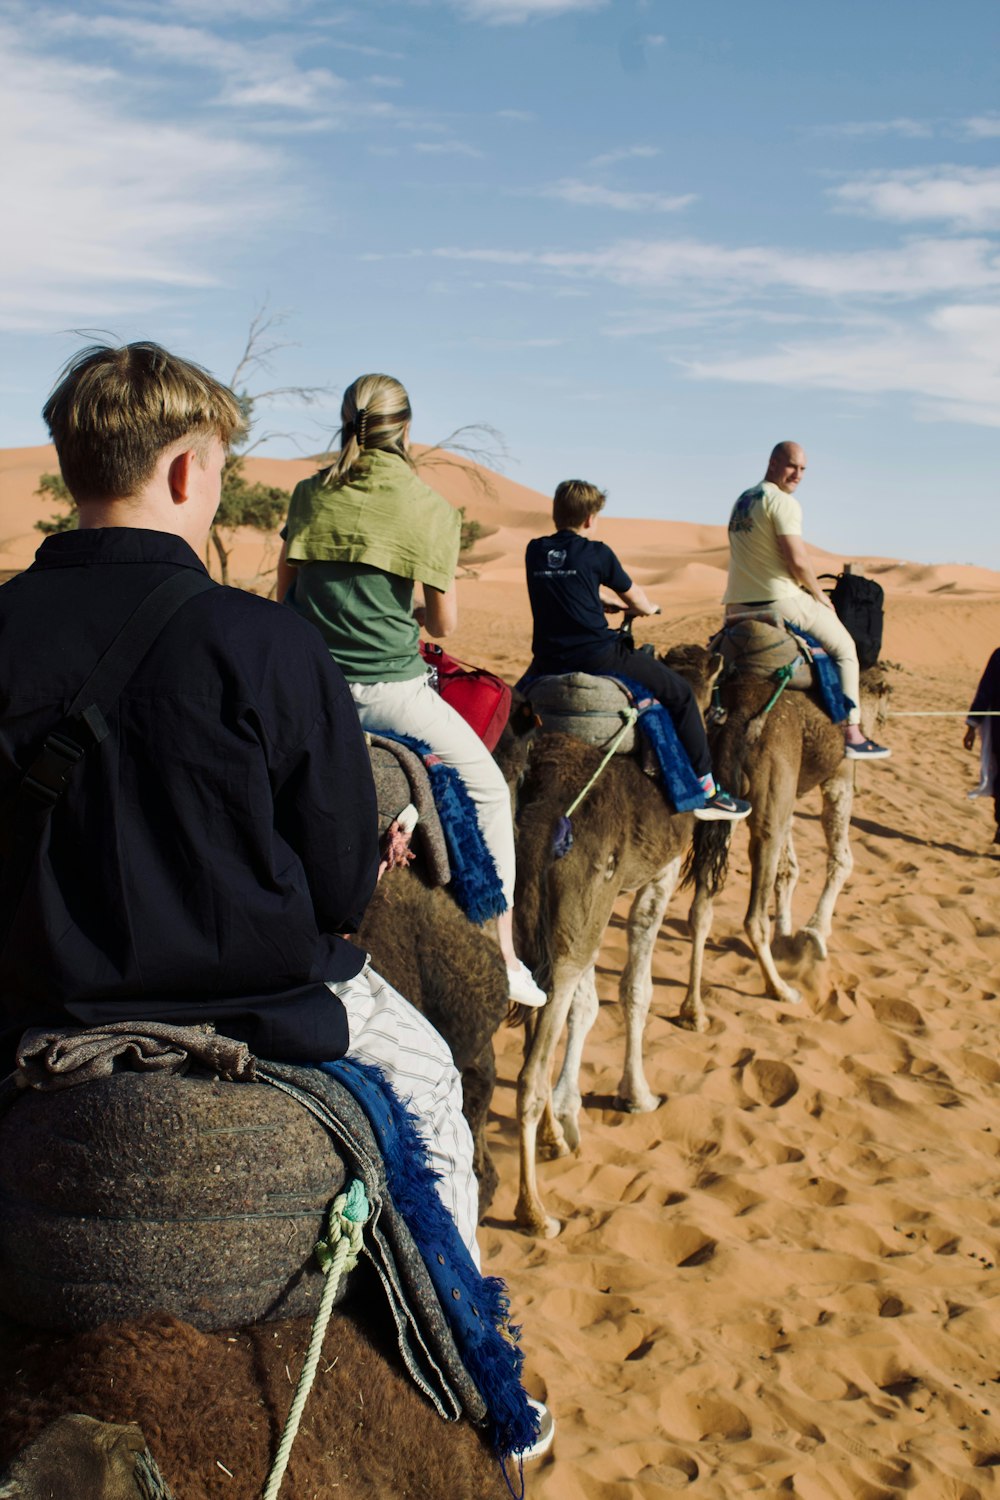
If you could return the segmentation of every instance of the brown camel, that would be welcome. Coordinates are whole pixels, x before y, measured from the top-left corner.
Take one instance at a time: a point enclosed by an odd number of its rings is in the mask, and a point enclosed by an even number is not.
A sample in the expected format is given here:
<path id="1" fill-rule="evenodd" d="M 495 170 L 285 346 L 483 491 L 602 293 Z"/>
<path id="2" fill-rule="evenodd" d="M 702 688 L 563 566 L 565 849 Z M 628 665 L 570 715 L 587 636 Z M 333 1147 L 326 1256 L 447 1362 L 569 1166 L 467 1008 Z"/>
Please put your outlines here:
<path id="1" fill-rule="evenodd" d="M 463 1084 L 463 1109 L 473 1135 L 480 1216 L 487 1211 L 499 1179 L 487 1142 L 486 1125 L 496 1079 L 493 1035 L 510 1009 L 505 965 L 495 941 L 467 919 L 444 887 L 429 888 L 414 870 L 399 868 L 384 875 L 368 907 L 356 941 L 371 953 L 374 968 L 431 1021 L 449 1045 Z"/>
<path id="2" fill-rule="evenodd" d="M 651 961 L 663 914 L 680 875 L 694 820 L 691 814 L 674 814 L 659 785 L 629 756 L 614 756 L 572 819 L 574 845 L 562 859 L 552 858 L 554 826 L 598 766 L 602 752 L 564 734 L 540 734 L 531 751 L 518 795 L 518 883 L 516 905 L 520 950 L 549 994 L 548 1002 L 534 1021 L 518 1086 L 520 1142 L 520 1187 L 515 1221 L 528 1232 L 552 1238 L 560 1229 L 559 1221 L 546 1213 L 540 1196 L 535 1161 L 539 1138 L 549 1154 L 563 1154 L 579 1145 L 579 1069 L 584 1041 L 598 1010 L 593 968 L 616 899 L 624 893 L 635 893 L 628 920 L 628 960 L 618 989 L 626 1014 L 626 1057 L 618 1092 L 621 1106 L 632 1111 L 654 1110 L 661 1101 L 645 1080 L 642 1050 L 643 1029 L 652 993 Z M 677 647 L 663 659 L 691 681 L 703 709 L 723 660 L 700 647 Z M 555 1050 L 568 1017 L 569 1027 L 565 1058 L 554 1093 L 550 1085 Z"/>
<path id="3" fill-rule="evenodd" d="M 845 758 L 842 728 L 834 725 L 811 692 L 785 691 L 767 714 L 762 711 L 774 692 L 774 683 L 739 675 L 722 686 L 721 695 L 727 718 L 713 737 L 713 762 L 723 783 L 750 799 L 753 809 L 749 818 L 751 887 L 744 928 L 762 969 L 767 996 L 789 1004 L 800 1001 L 799 991 L 779 975 L 772 953 L 770 911 L 773 897 L 776 935 L 789 938 L 793 933 L 791 901 L 799 870 L 791 832 L 795 800 L 818 786 L 822 797 L 822 822 L 827 848 L 826 880 L 815 910 L 798 935 L 820 957 L 825 959 L 836 901 L 853 867 L 849 836 L 854 790 L 854 761 Z M 692 957 L 689 985 L 680 1019 L 692 1029 L 704 1031 L 708 1024 L 701 995 L 704 950 L 712 920 L 712 899 L 724 882 L 729 843 L 729 827 L 705 824 L 696 832 L 692 872 L 696 890 L 690 914 Z M 884 714 L 883 700 L 891 690 L 882 669 L 875 667 L 862 675 L 862 708 L 878 724 Z"/>
<path id="4" fill-rule="evenodd" d="M 280 1321 L 209 1334 L 162 1314 L 73 1335 L 44 1333 L 0 1321 L 0 1495 L 19 1500 L 50 1500 L 54 1494 L 77 1500 L 150 1500 L 135 1463 L 145 1443 L 176 1500 L 259 1500 L 298 1380 L 312 1322 L 308 1318 Z M 443 1423 L 401 1368 L 388 1319 L 371 1321 L 383 1298 L 368 1281 L 356 1292 L 357 1313 L 341 1311 L 330 1325 L 282 1491 L 288 1498 L 334 1495 L 340 1500 L 498 1500 L 508 1492 L 497 1461 L 469 1422 Z M 100 1419 L 61 1425 L 57 1420 L 72 1413 Z M 39 1438 L 34 1454 L 22 1450 Z"/>

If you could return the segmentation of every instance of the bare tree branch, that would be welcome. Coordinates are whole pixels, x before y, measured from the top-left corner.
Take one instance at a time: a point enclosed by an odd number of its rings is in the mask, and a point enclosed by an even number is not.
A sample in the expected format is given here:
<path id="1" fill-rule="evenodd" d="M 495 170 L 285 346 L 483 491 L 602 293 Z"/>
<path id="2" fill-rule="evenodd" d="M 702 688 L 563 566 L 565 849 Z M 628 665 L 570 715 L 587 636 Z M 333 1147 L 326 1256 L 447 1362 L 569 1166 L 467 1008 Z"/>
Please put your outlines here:
<path id="1" fill-rule="evenodd" d="M 461 468 L 481 493 L 494 500 L 498 495 L 487 470 L 502 473 L 509 457 L 509 451 L 502 434 L 488 423 L 464 424 L 445 438 L 420 453 L 416 460 L 419 467 L 451 466 Z M 460 454 L 460 459 L 451 456 Z"/>

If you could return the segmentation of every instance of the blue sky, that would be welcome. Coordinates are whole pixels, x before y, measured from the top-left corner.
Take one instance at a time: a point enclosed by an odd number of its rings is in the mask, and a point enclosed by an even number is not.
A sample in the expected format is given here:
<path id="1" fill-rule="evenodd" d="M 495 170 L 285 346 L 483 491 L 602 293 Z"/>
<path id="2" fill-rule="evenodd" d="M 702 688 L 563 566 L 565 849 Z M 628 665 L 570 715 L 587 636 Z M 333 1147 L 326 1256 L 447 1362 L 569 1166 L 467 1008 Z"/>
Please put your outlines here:
<path id="1" fill-rule="evenodd" d="M 83 328 L 122 340 L 151 336 L 229 378 L 259 307 L 281 316 L 277 350 L 255 387 L 320 386 L 329 391 L 307 410 L 277 399 L 261 410 L 266 452 L 288 456 L 321 448 L 334 432 L 341 388 L 365 369 L 395 373 L 411 390 L 417 440 L 433 441 L 466 423 L 487 422 L 504 434 L 509 476 L 544 491 L 575 475 L 608 488 L 610 513 L 722 523 L 737 492 L 760 477 L 772 442 L 791 437 L 806 446 L 811 468 L 801 488 L 808 538 L 835 551 L 1000 566 L 996 449 L 1000 428 L 1000 7 L 992 0 L 838 0 L 838 4 L 724 0 L 368 0 L 352 9 L 322 0 L 130 0 L 67 4 L 0 2 L 3 232 L 0 236 L 1 446 L 45 441 L 38 409 Z"/>

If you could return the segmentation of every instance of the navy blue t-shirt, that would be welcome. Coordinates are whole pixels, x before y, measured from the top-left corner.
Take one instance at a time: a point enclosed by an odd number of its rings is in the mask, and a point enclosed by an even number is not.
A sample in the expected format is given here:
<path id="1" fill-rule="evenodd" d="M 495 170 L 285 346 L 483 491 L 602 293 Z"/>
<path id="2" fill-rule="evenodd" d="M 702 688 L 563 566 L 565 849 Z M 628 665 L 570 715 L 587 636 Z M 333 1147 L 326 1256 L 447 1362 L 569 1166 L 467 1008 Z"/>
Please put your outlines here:
<path id="1" fill-rule="evenodd" d="M 610 547 L 600 541 L 589 539 L 572 530 L 561 530 L 553 535 L 530 540 L 526 550 L 527 583 L 533 619 L 533 670 L 542 673 L 584 670 L 589 659 L 606 650 L 612 637 L 601 603 L 599 590 L 602 585 L 621 595 L 629 590 L 633 583 Z"/>

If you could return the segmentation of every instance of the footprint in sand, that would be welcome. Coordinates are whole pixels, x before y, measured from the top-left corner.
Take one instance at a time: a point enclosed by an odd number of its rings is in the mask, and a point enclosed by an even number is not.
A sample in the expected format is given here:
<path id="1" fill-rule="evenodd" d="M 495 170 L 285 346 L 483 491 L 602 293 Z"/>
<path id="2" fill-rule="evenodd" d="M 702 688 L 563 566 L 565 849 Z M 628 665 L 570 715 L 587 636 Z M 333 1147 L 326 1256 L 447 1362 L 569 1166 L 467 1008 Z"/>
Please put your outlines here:
<path id="1" fill-rule="evenodd" d="M 780 1107 L 797 1093 L 799 1086 L 797 1075 L 789 1065 L 773 1059 L 757 1058 L 743 1071 L 743 1089 L 755 1102 L 774 1107 Z"/>
<path id="2" fill-rule="evenodd" d="M 921 1012 L 909 1002 L 898 998 L 878 997 L 872 1003 L 872 1009 L 879 1022 L 885 1025 L 912 1031 L 923 1030 L 925 1023 Z"/>
<path id="3" fill-rule="evenodd" d="M 684 1440 L 702 1441 L 711 1438 L 733 1441 L 744 1441 L 751 1436 L 752 1428 L 748 1416 L 735 1404 L 710 1393 L 674 1397 L 668 1392 L 664 1392 L 660 1405 L 660 1424 L 663 1430 Z"/>

